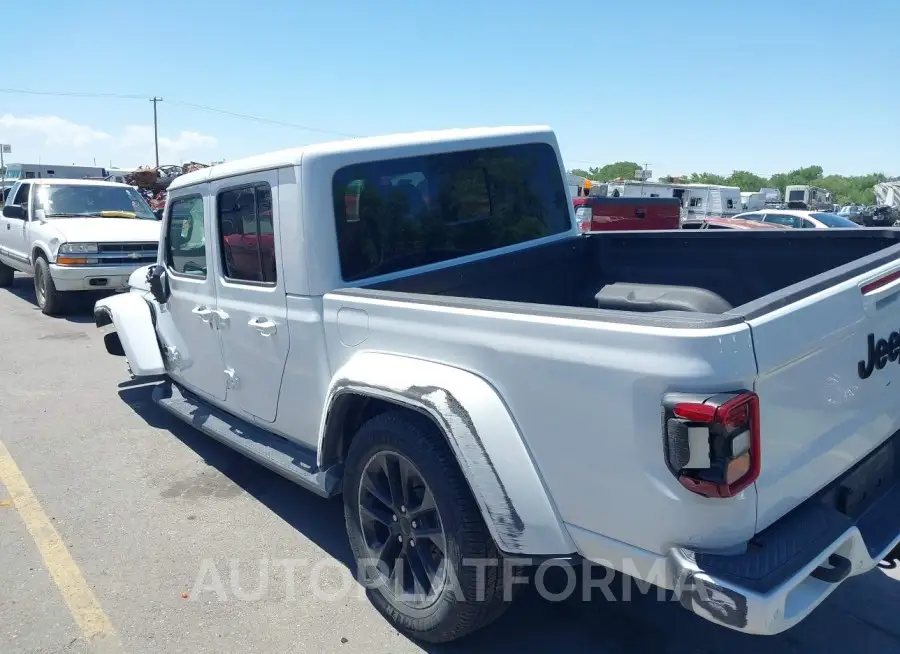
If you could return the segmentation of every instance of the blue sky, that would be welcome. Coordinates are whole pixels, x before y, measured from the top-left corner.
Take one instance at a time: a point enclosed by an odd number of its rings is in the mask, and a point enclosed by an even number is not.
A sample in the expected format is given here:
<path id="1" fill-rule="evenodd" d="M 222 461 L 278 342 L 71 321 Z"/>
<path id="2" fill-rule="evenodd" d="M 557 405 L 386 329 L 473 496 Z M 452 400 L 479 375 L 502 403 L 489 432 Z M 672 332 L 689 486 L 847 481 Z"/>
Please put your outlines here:
<path id="1" fill-rule="evenodd" d="M 508 0 L 396 1 L 217 0 L 76 3 L 66 0 L 3 3 L 4 70 L 0 88 L 60 92 L 160 95 L 161 163 L 229 158 L 340 137 L 338 133 L 365 135 L 448 127 L 547 123 L 556 130 L 567 167 L 584 167 L 625 159 L 649 163 L 655 174 L 746 169 L 765 174 L 817 163 L 833 173 L 854 174 L 877 171 L 900 175 L 900 3 L 896 0 L 813 0 L 589 2 Z M 13 144 L 12 160 L 130 166 L 153 162 L 151 105 L 147 100 L 99 99 L 0 93 L 0 142 Z M 320 133 L 256 122 L 184 106 L 179 101 L 321 129 Z"/>

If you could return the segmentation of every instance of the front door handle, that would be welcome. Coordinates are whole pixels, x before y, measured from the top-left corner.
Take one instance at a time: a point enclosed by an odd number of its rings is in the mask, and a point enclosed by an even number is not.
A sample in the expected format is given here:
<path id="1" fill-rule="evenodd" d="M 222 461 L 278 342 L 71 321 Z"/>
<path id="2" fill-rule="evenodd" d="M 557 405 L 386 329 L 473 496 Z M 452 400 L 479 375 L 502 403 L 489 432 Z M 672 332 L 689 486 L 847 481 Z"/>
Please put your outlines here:
<path id="1" fill-rule="evenodd" d="M 261 335 L 268 337 L 277 332 L 277 324 L 270 319 L 263 317 L 254 317 L 248 323 L 248 325 L 259 331 Z"/>
<path id="2" fill-rule="evenodd" d="M 192 309 L 191 313 L 205 322 L 209 321 L 211 314 L 215 312 L 204 305 L 199 305 Z"/>

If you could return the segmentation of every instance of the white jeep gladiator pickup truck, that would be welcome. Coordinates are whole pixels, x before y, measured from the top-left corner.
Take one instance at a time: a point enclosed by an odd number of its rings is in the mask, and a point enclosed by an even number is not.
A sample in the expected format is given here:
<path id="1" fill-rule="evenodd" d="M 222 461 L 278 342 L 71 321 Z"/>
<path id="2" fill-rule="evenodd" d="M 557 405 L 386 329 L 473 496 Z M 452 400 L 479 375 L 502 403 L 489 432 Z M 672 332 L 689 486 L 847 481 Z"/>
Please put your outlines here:
<path id="1" fill-rule="evenodd" d="M 673 591 L 685 607 L 720 625 L 752 634 L 775 634 L 801 621 L 845 579 L 873 568 L 900 540 L 898 467 L 900 418 L 900 231 L 857 230 L 615 232 L 579 235 L 554 132 L 540 127 L 435 132 L 316 145 L 230 162 L 182 176 L 170 186 L 158 263 L 132 275 L 133 292 L 98 301 L 94 309 L 110 353 L 125 356 L 135 377 L 165 376 L 153 391 L 156 403 L 197 428 L 321 496 L 342 493 L 349 539 L 374 605 L 398 628 L 426 641 L 451 641 L 495 619 L 506 605 L 513 562 L 587 558 Z"/>
<path id="2" fill-rule="evenodd" d="M 156 260 L 160 229 L 160 224 L 145 201 L 135 189 L 127 185 L 100 181 L 51 178 L 22 180 L 12 187 L 0 219 L 0 287 L 12 286 L 15 270 L 33 275 L 37 303 L 45 314 L 54 315 L 65 311 L 68 293 L 76 291 L 122 290 L 127 287 L 128 278 L 134 270 Z"/>

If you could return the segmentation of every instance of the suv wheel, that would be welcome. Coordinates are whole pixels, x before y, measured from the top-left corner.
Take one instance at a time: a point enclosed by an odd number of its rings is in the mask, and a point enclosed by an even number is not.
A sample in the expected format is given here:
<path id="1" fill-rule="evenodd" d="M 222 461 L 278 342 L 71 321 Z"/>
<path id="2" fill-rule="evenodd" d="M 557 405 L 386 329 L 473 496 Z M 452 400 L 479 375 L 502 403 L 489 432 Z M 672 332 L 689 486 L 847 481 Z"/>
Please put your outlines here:
<path id="1" fill-rule="evenodd" d="M 14 282 L 14 269 L 1 262 L 0 263 L 0 288 L 8 288 L 12 286 Z"/>
<path id="2" fill-rule="evenodd" d="M 47 260 L 40 255 L 35 261 L 34 272 L 34 284 L 36 300 L 39 307 L 45 315 L 51 316 L 58 315 L 65 310 L 65 298 L 64 294 L 57 290 L 52 278 Z"/>
<path id="3" fill-rule="evenodd" d="M 428 419 L 402 411 L 391 411 L 372 418 L 354 436 L 345 463 L 343 494 L 346 526 L 360 578 L 365 580 L 371 602 L 397 628 L 415 638 L 436 643 L 454 640 L 485 626 L 501 615 L 510 602 L 505 597 L 503 579 L 515 572 L 507 566 L 490 535 L 454 457 L 444 439 Z"/>

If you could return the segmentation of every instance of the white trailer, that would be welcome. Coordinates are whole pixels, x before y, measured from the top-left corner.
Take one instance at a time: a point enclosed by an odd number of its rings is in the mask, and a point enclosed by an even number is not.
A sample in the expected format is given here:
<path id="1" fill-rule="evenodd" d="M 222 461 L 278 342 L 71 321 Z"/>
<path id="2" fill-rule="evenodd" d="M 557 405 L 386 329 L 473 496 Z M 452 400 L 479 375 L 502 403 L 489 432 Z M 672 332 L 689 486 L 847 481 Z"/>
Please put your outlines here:
<path id="1" fill-rule="evenodd" d="M 7 165 L 4 177 L 6 182 L 15 182 L 21 179 L 46 178 L 80 179 L 91 178 L 105 179 L 109 174 L 104 167 L 90 166 L 58 165 L 48 164 L 30 164 L 14 163 Z"/>
<path id="2" fill-rule="evenodd" d="M 782 197 L 781 192 L 778 188 L 773 188 L 765 187 L 761 188 L 759 192 L 764 196 L 764 200 L 766 204 L 772 204 L 781 202 Z"/>
<path id="3" fill-rule="evenodd" d="M 741 199 L 741 203 L 743 211 L 755 211 L 764 208 L 766 201 L 765 196 L 759 192 L 740 192 Z"/>
<path id="4" fill-rule="evenodd" d="M 808 208 L 812 210 L 832 210 L 834 202 L 832 193 L 823 188 L 809 185 L 787 185 L 785 191 L 785 201 L 789 203 L 803 203 Z"/>

